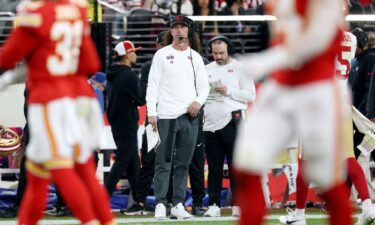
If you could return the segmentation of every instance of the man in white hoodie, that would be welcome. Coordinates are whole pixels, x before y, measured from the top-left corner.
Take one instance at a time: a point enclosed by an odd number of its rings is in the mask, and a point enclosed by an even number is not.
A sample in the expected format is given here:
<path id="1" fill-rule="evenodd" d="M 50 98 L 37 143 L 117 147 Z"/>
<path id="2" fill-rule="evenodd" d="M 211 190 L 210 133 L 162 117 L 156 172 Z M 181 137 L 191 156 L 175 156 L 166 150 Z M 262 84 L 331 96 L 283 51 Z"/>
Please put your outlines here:
<path id="1" fill-rule="evenodd" d="M 209 42 L 215 61 L 207 65 L 206 69 L 209 76 L 209 81 L 211 88 L 207 102 L 204 109 L 205 115 L 204 132 L 206 156 L 208 164 L 208 183 L 209 205 L 208 211 L 204 215 L 208 217 L 216 217 L 220 216 L 220 209 L 223 167 L 225 158 L 231 172 L 234 144 L 237 131 L 237 126 L 241 120 L 247 107 L 247 103 L 255 101 L 255 86 L 253 80 L 247 76 L 243 69 L 243 65 L 232 57 L 235 48 L 228 37 L 221 35 L 212 38 Z M 239 216 L 239 206 L 232 206 L 232 216 Z M 230 186 L 233 191 L 234 185 L 233 177 L 230 175 Z"/>
<path id="2" fill-rule="evenodd" d="M 199 122 L 197 116 L 209 93 L 208 77 L 204 67 L 203 59 L 198 53 L 189 47 L 189 30 L 193 23 L 189 18 L 182 16 L 177 16 L 171 20 L 171 33 L 173 37 L 172 44 L 158 50 L 154 56 L 150 72 L 146 97 L 148 121 L 153 126 L 154 130 L 159 132 L 161 143 L 156 149 L 154 187 L 156 201 L 155 218 L 161 220 L 166 219 L 166 210 L 165 205 L 167 201 L 166 197 L 169 185 L 169 177 L 173 176 L 173 193 L 171 215 L 181 219 L 187 219 L 192 217 L 185 209 L 183 205 L 185 198 L 189 164 L 191 160 L 196 143 Z M 170 173 L 173 165 L 173 174 Z"/>

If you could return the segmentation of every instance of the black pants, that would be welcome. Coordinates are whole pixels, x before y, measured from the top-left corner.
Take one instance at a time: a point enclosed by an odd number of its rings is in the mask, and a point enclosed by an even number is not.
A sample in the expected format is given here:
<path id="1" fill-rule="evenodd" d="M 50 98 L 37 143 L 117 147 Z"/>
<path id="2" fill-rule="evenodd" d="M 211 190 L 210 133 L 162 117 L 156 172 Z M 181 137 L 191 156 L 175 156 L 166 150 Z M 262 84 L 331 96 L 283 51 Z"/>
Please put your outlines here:
<path id="1" fill-rule="evenodd" d="M 206 155 L 208 163 L 208 183 L 209 205 L 215 204 L 220 207 L 221 205 L 220 201 L 222 185 L 223 167 L 225 157 L 227 161 L 230 172 L 232 165 L 232 160 L 234 144 L 237 130 L 236 125 L 232 120 L 223 128 L 214 132 L 206 131 L 204 133 L 206 147 Z M 230 182 L 231 190 L 234 190 L 234 182 L 232 176 L 230 176 Z"/>
<path id="2" fill-rule="evenodd" d="M 364 137 L 365 136 L 361 133 L 359 131 L 355 125 L 355 123 L 353 123 L 354 134 L 353 135 L 353 142 L 354 146 L 353 146 L 355 157 L 358 158 L 361 153 L 361 152 L 357 147 L 362 141 Z"/>
<path id="3" fill-rule="evenodd" d="M 201 117 L 200 117 L 197 141 L 193 156 L 191 163 L 189 167 L 189 172 L 191 188 L 192 192 L 193 204 L 197 206 L 202 206 L 202 199 L 205 197 L 204 176 L 205 150 L 205 144 L 203 132 L 203 112 Z"/>
<path id="4" fill-rule="evenodd" d="M 22 157 L 20 164 L 19 182 L 18 184 L 17 191 L 14 204 L 14 207 L 20 207 L 21 202 L 24 194 L 25 192 L 27 182 L 26 179 L 26 169 L 25 165 L 26 161 L 26 152 L 24 152 L 24 154 Z M 29 139 L 29 134 L 28 123 L 26 123 L 24 128 L 23 131 L 24 139 L 24 143 L 25 147 L 28 145 L 30 138 Z"/>
<path id="5" fill-rule="evenodd" d="M 136 130 L 120 136 L 114 135 L 114 139 L 117 149 L 115 152 L 115 162 L 112 167 L 108 175 L 105 180 L 105 186 L 109 194 L 112 195 L 118 182 L 125 172 L 126 172 L 131 187 L 133 191 L 133 197 L 135 201 L 138 201 L 134 193 L 138 186 L 138 179 L 140 168 L 140 164 L 138 152 L 137 135 L 137 131 Z"/>
<path id="6" fill-rule="evenodd" d="M 148 150 L 146 133 L 144 133 L 142 137 L 141 160 L 142 166 L 140 170 L 138 188 L 135 190 L 138 202 L 146 203 L 146 199 L 151 186 L 153 181 L 154 174 L 155 156 L 155 152 L 153 148 L 149 153 Z"/>

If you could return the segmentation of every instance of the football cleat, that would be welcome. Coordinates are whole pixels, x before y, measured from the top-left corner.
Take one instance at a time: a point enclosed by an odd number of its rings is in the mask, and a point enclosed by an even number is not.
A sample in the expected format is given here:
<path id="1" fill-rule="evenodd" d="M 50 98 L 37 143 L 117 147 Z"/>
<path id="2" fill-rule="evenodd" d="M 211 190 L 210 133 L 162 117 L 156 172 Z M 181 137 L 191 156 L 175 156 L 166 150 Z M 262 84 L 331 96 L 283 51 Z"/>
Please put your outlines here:
<path id="1" fill-rule="evenodd" d="M 295 211 L 289 208 L 286 208 L 288 215 L 284 216 L 280 216 L 279 218 L 279 222 L 282 224 L 300 225 L 306 225 L 306 219 L 304 215 L 296 215 Z"/>
<path id="2" fill-rule="evenodd" d="M 354 225 L 375 225 L 375 208 L 373 207 L 371 207 L 366 210 L 363 210 L 363 211 L 359 217 L 357 223 Z"/>
<path id="3" fill-rule="evenodd" d="M 176 219 L 181 219 L 185 220 L 193 218 L 193 216 L 187 212 L 185 208 L 182 204 L 183 203 L 178 203 L 177 205 L 171 208 L 171 218 Z"/>

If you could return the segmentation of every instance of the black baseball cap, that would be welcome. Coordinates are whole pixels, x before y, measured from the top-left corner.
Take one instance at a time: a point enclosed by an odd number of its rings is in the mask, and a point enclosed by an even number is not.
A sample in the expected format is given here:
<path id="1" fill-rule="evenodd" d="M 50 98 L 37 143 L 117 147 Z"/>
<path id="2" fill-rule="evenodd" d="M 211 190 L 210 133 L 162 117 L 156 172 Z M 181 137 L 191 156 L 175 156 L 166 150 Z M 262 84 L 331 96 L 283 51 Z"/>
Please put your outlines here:
<path id="1" fill-rule="evenodd" d="M 185 26 L 190 27 L 191 24 L 193 24 L 193 21 L 189 18 L 183 15 L 179 15 L 171 17 L 170 22 L 170 26 L 172 27 L 176 25 L 176 24 L 180 24 Z"/>

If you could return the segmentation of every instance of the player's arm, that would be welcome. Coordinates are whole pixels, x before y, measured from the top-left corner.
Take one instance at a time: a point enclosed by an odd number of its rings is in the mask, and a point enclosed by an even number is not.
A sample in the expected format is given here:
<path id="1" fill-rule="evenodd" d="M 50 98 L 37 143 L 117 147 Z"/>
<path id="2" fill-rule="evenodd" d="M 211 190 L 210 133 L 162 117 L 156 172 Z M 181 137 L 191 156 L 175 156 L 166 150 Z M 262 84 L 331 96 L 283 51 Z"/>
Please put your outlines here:
<path id="1" fill-rule="evenodd" d="M 240 76 L 239 87 L 240 88 L 228 88 L 229 96 L 231 98 L 236 101 L 243 102 L 251 102 L 255 101 L 256 92 L 255 89 L 255 85 L 253 81 L 247 76 Z"/>
<path id="2" fill-rule="evenodd" d="M 13 30 L 3 47 L 0 51 L 0 69 L 9 69 L 15 67 L 16 63 L 23 59 L 27 57 L 39 42 L 36 33 L 32 32 L 26 27 L 19 26 Z"/>
<path id="3" fill-rule="evenodd" d="M 25 65 L 23 65 L 11 70 L 8 70 L 4 72 L 2 71 L 0 71 L 0 90 L 13 83 L 18 79 L 26 76 L 27 70 Z"/>
<path id="4" fill-rule="evenodd" d="M 307 27 L 295 41 L 287 46 L 285 46 L 289 52 L 289 56 L 293 58 L 290 60 L 296 64 L 296 65 L 300 65 L 314 57 L 318 55 L 327 49 L 332 42 L 336 36 L 338 31 L 337 28 L 342 25 L 343 15 L 342 16 L 341 1 L 339 0 L 315 0 L 309 1 L 308 14 L 306 23 Z"/>
<path id="5" fill-rule="evenodd" d="M 148 83 L 148 79 L 149 73 L 151 67 L 151 63 L 146 63 L 141 67 L 140 74 L 140 79 L 138 85 L 140 96 L 142 99 L 146 99 L 146 92 Z"/>
<path id="6" fill-rule="evenodd" d="M 205 103 L 209 94 L 210 89 L 208 79 L 208 75 L 204 65 L 203 58 L 199 55 L 197 54 L 196 60 L 197 70 L 195 71 L 196 73 L 196 84 L 197 92 L 198 96 L 196 97 L 195 102 L 198 102 L 200 105 L 201 106 Z"/>
<path id="7" fill-rule="evenodd" d="M 153 59 L 149 74 L 148 85 L 146 92 L 146 96 L 147 112 L 148 117 L 152 116 L 155 117 L 157 116 L 157 108 L 156 106 L 158 101 L 159 87 L 161 77 L 162 69 L 162 61 L 161 57 L 158 53 L 158 52 L 154 55 Z"/>
<path id="8" fill-rule="evenodd" d="M 135 74 L 131 74 L 133 75 L 128 77 L 130 78 L 123 81 L 127 82 L 124 84 L 128 87 L 125 90 L 132 98 L 136 106 L 141 106 L 145 104 L 146 103 L 145 98 L 142 98 L 138 87 L 138 81 L 139 81 L 136 75 Z"/>
<path id="9" fill-rule="evenodd" d="M 84 33 L 81 47 L 81 51 L 80 53 L 78 73 L 83 74 L 87 74 L 88 76 L 100 70 L 100 62 L 98 53 L 96 47 L 93 42 L 90 35 L 90 30 L 87 25 L 85 30 Z"/>
<path id="10" fill-rule="evenodd" d="M 276 46 L 262 53 L 255 56 L 246 58 L 241 60 L 244 64 L 248 66 L 249 70 L 253 74 L 254 78 L 258 79 L 265 75 L 277 70 L 284 69 L 290 69 L 297 68 L 321 53 L 329 47 L 336 35 L 338 30 L 337 29 L 342 23 L 343 18 L 341 10 L 341 0 L 314 0 L 309 1 L 308 9 L 305 29 L 295 39 L 284 44 L 285 45 Z"/>

